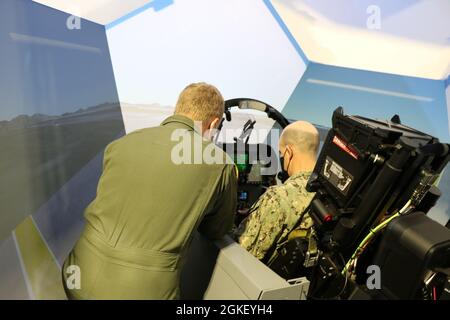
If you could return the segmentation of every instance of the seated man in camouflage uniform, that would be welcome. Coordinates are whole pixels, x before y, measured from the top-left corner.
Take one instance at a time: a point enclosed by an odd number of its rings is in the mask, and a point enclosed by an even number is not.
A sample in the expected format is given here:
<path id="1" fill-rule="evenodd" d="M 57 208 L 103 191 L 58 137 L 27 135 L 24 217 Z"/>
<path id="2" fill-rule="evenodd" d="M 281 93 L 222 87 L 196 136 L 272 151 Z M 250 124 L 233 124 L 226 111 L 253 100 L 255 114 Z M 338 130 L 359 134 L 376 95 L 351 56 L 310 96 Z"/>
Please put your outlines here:
<path id="1" fill-rule="evenodd" d="M 267 263 L 273 255 L 278 242 L 286 239 L 289 233 L 294 227 L 300 218 L 302 218 L 300 225 L 296 228 L 296 232 L 305 235 L 312 225 L 312 221 L 308 214 L 301 215 L 309 205 L 314 195 L 306 191 L 306 184 L 315 165 L 319 143 L 319 133 L 313 125 L 304 121 L 298 121 L 286 126 L 280 138 L 279 147 L 282 168 L 290 176 L 283 184 L 270 187 L 251 208 L 249 216 L 241 223 L 236 233 L 237 241 L 246 249 L 257 258 Z"/>

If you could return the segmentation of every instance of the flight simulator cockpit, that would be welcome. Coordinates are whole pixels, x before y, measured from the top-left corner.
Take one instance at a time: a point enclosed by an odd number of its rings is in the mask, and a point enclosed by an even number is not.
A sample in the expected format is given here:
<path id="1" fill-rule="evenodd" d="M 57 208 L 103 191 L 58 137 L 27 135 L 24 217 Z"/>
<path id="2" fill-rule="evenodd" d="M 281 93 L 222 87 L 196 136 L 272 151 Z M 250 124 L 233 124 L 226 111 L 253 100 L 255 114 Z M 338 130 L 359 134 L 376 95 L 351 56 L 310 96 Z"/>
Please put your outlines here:
<path id="1" fill-rule="evenodd" d="M 238 171 L 238 195 L 237 193 L 238 205 L 236 219 L 236 225 L 245 218 L 251 207 L 265 191 L 270 186 L 277 184 L 278 162 L 278 145 L 274 145 L 274 141 L 266 141 L 258 143 L 250 143 L 250 139 L 256 123 L 256 120 L 249 119 L 244 125 L 239 136 L 233 138 L 233 142 L 215 142 L 233 159 Z M 239 98 L 225 101 L 225 116 L 219 128 L 219 134 L 224 121 L 233 121 L 230 110 L 237 107 L 241 110 L 253 110 L 266 113 L 269 118 L 275 120 L 274 127 L 281 129 L 288 125 L 289 121 L 277 110 L 273 107 L 259 100 L 244 98 Z M 275 139 L 271 139 L 277 141 L 280 131 L 275 130 Z"/>
<path id="2" fill-rule="evenodd" d="M 439 199 L 441 193 L 437 186 L 440 175 L 450 159 L 450 149 L 448 144 L 442 143 L 436 138 L 402 124 L 399 115 L 394 115 L 390 121 L 381 121 L 358 116 L 345 115 L 343 108 L 339 106 L 332 115 L 332 125 L 325 139 L 314 170 L 306 188 L 315 195 L 306 213 L 310 215 L 314 222 L 310 238 L 293 238 L 286 242 L 279 251 L 277 257 L 268 267 L 285 280 L 304 278 L 309 280 L 309 288 L 306 298 L 313 299 L 411 299 L 436 300 L 442 295 L 450 275 L 450 230 L 426 215 Z M 242 133 L 233 143 L 219 144 L 235 161 L 239 174 L 238 186 L 236 224 L 244 219 L 252 206 L 268 187 L 277 183 L 276 171 L 271 170 L 275 162 L 278 169 L 278 154 L 276 146 L 264 143 L 250 144 L 248 139 L 256 122 L 249 120 L 244 126 Z M 263 111 L 283 129 L 290 122 L 274 108 L 260 101 L 252 99 L 233 99 L 226 101 L 225 120 L 232 121 L 229 110 L 233 107 Z"/>

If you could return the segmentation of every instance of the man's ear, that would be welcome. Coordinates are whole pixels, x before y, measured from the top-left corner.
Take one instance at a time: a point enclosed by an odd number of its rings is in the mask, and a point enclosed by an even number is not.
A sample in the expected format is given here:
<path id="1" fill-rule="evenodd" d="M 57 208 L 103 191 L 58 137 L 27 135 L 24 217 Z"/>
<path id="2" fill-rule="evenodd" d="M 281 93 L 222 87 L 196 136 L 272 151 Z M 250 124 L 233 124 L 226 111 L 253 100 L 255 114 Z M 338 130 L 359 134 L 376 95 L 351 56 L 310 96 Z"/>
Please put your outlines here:
<path id="1" fill-rule="evenodd" d="M 217 117 L 213 119 L 210 124 L 208 129 L 217 129 L 220 123 L 220 119 Z"/>
<path id="2" fill-rule="evenodd" d="M 291 145 L 286 145 L 285 154 L 285 158 L 289 159 L 293 157 L 293 149 Z"/>
<path id="3" fill-rule="evenodd" d="M 217 132 L 216 128 L 217 129 L 220 123 L 220 119 L 217 117 L 216 117 L 208 124 L 204 122 L 203 122 L 206 127 L 203 127 L 202 132 L 203 137 L 210 140 L 213 139 L 214 136 Z"/>

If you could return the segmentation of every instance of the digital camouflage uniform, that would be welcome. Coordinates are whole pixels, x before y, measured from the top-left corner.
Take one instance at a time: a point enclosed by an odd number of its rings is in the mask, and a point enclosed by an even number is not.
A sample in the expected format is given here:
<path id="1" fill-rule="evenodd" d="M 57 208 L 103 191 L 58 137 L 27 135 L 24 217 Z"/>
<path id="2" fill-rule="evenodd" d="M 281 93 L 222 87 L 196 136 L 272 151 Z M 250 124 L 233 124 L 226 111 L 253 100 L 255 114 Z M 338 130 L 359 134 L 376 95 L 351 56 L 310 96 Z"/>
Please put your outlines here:
<path id="1" fill-rule="evenodd" d="M 311 172 L 301 172 L 292 176 L 282 185 L 270 187 L 251 208 L 249 216 L 242 222 L 236 232 L 236 237 L 241 246 L 247 250 L 257 258 L 261 260 L 267 260 L 267 255 L 272 253 L 274 244 L 280 244 L 279 242 L 284 240 L 297 223 L 302 214 L 309 205 L 315 194 L 306 191 L 306 184 L 310 176 Z M 307 213 L 305 213 L 300 224 L 296 229 L 296 233 L 301 236 L 305 236 L 313 224 L 312 220 Z"/>

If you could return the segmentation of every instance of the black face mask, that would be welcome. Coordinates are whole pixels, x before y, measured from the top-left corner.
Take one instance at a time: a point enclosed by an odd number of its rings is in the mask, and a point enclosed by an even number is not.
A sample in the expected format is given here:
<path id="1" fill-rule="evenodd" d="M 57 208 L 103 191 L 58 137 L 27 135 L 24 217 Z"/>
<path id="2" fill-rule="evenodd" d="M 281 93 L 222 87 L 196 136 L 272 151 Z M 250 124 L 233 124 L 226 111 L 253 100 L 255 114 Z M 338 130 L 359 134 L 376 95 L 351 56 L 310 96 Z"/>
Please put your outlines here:
<path id="1" fill-rule="evenodd" d="M 277 175 L 278 179 L 283 183 L 289 178 L 289 174 L 288 174 L 287 170 L 284 169 L 284 154 L 286 153 L 283 153 L 283 156 L 280 156 L 280 160 L 281 168 L 280 172 Z"/>

